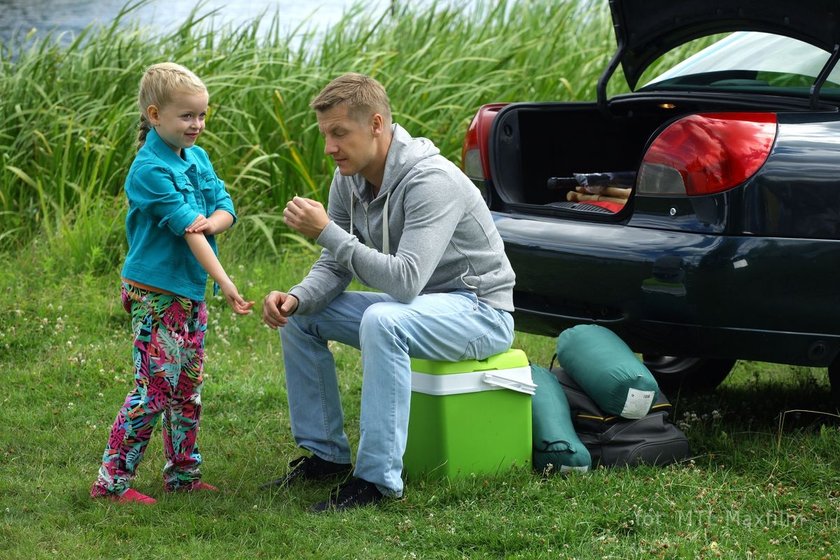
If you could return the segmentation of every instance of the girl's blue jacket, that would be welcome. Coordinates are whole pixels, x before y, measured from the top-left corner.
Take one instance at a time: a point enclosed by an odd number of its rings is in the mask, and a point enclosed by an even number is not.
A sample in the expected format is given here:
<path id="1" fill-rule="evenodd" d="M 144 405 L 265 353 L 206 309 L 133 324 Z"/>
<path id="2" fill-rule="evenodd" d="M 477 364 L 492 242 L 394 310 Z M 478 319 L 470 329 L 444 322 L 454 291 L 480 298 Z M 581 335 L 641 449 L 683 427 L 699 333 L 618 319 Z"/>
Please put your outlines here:
<path id="1" fill-rule="evenodd" d="M 228 212 L 236 219 L 233 203 L 222 182 L 217 176 L 205 151 L 197 146 L 183 149 L 181 158 L 162 140 L 155 130 L 151 130 L 131 165 L 125 184 L 129 207 L 126 218 L 128 253 L 121 273 L 123 278 L 165 290 L 199 301 L 204 299 L 208 275 L 192 253 L 184 238 L 185 229 L 201 214 L 208 217 L 219 208 Z M 215 253 L 217 248 L 214 236 L 207 236 L 208 240 Z"/>

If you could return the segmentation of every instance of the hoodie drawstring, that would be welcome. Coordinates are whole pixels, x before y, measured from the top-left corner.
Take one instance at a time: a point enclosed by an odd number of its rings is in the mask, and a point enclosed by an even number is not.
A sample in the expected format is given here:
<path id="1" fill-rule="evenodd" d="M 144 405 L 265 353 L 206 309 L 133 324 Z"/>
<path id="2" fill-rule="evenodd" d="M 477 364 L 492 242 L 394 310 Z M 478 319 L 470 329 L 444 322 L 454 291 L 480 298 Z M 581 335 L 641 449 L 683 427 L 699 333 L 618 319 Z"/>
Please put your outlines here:
<path id="1" fill-rule="evenodd" d="M 353 215 L 355 202 L 355 197 L 354 193 L 351 188 L 351 190 L 350 219 L 350 223 L 349 232 L 351 235 L 355 235 L 353 229 L 353 223 L 354 219 Z"/>
<path id="2" fill-rule="evenodd" d="M 383 210 L 382 237 L 382 251 L 385 255 L 390 254 L 389 243 L 389 201 L 391 193 L 390 189 L 386 192 L 386 196 Z"/>

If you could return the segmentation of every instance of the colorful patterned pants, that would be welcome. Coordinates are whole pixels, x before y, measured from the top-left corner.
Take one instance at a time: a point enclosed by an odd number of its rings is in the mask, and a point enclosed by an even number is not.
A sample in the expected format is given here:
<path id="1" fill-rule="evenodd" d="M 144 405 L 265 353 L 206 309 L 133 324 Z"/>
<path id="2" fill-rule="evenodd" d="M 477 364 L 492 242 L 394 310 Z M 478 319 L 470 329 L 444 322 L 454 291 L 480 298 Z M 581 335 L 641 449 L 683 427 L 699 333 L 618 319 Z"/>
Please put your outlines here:
<path id="1" fill-rule="evenodd" d="M 203 380 L 204 340 L 207 324 L 206 303 L 178 296 L 156 293 L 123 284 L 121 295 L 123 306 L 130 315 L 134 338 L 133 353 L 135 387 L 128 395 L 113 424 L 97 479 L 91 491 L 92 497 L 122 493 L 130 486 L 158 419 L 162 416 L 163 445 L 166 461 L 163 474 L 166 490 L 174 490 L 200 479 L 201 456 L 196 442 L 201 408 L 200 394 Z"/>

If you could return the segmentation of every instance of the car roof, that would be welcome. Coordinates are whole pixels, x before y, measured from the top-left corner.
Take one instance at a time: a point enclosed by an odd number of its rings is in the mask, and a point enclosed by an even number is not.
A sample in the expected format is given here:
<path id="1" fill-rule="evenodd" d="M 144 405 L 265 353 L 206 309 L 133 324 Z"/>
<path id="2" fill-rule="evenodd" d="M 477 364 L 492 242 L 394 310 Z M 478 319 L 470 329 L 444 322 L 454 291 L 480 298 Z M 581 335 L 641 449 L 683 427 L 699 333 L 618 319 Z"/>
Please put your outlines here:
<path id="1" fill-rule="evenodd" d="M 633 90 L 645 69 L 659 57 L 678 46 L 703 36 L 734 31 L 761 31 L 795 38 L 831 52 L 840 44 L 840 0 L 609 0 L 618 48 L 617 53 L 629 86 Z"/>

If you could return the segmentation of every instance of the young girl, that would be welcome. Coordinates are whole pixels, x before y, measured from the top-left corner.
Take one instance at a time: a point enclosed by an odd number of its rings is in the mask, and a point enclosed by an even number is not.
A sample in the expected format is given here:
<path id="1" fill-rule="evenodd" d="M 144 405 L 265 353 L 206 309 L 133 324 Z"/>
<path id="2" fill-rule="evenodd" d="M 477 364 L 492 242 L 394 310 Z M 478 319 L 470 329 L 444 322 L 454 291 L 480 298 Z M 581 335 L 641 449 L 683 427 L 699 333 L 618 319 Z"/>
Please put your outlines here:
<path id="1" fill-rule="evenodd" d="M 128 252 L 122 272 L 122 305 L 131 316 L 134 339 L 133 352 L 135 386 L 127 396 L 112 427 L 96 482 L 91 489 L 92 498 L 105 497 L 120 502 L 156 503 L 154 499 L 129 487 L 158 418 L 163 415 L 162 428 L 166 461 L 163 474 L 166 491 L 218 490 L 201 480 L 200 465 L 202 460 L 196 441 L 199 425 L 207 312 L 204 297 L 208 272 L 235 313 L 248 314 L 254 302 L 244 300 L 216 257 L 215 235 L 229 228 L 236 219 L 231 198 L 216 175 L 205 151 L 194 144 L 204 129 L 209 97 L 205 86 L 195 74 L 178 64 L 162 63 L 149 67 L 140 81 L 139 102 L 141 117 L 138 152 L 131 166 L 124 186 L 129 204 L 126 220 Z"/>

